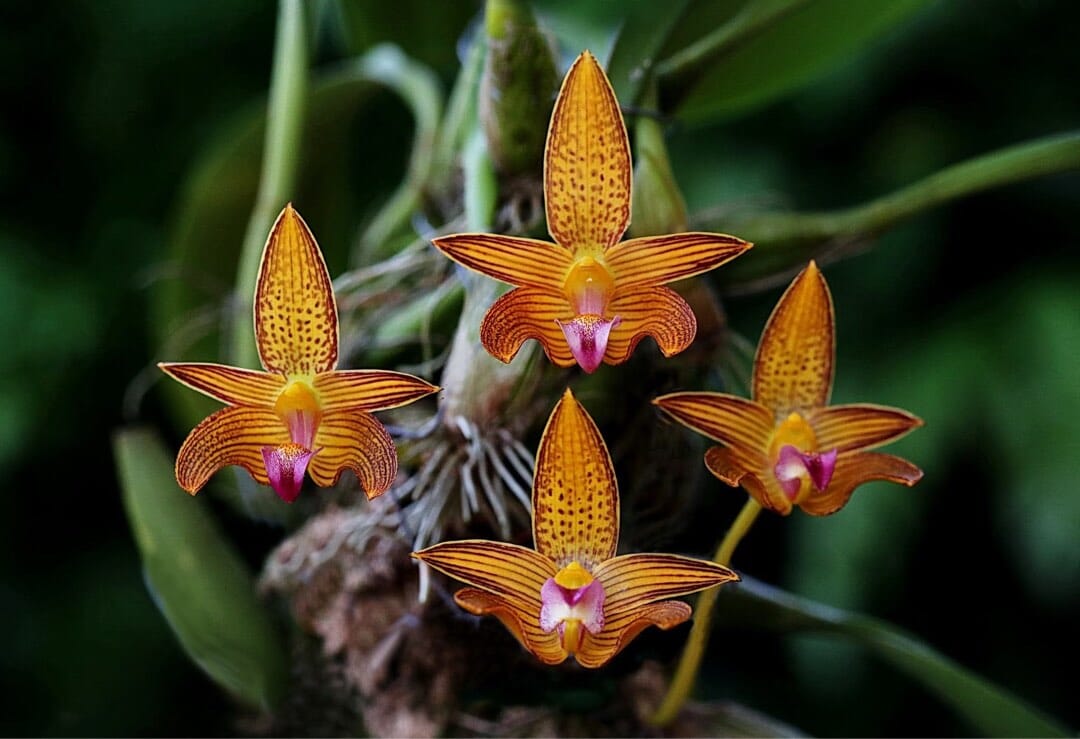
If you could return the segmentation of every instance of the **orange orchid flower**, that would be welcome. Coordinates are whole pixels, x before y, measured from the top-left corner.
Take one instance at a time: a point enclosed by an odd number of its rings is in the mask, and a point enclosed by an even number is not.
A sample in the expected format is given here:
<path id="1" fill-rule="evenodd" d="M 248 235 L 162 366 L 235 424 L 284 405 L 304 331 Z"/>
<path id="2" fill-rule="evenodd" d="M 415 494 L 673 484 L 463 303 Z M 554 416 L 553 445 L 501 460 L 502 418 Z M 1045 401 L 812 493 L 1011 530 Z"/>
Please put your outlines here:
<path id="1" fill-rule="evenodd" d="M 786 289 L 766 324 L 755 356 L 751 400 L 727 394 L 706 392 L 680 392 L 654 398 L 653 403 L 684 425 L 726 446 L 709 448 L 704 459 L 709 470 L 727 485 L 744 487 L 752 498 L 764 507 L 787 516 L 795 506 L 812 515 L 828 515 L 843 507 L 857 486 L 871 480 L 890 480 L 910 487 L 922 479 L 922 470 L 900 457 L 865 451 L 893 440 L 922 425 L 922 420 L 903 410 L 872 404 L 828 405 L 834 375 L 834 311 L 828 285 L 813 260 Z"/>
<path id="2" fill-rule="evenodd" d="M 617 484 L 606 446 L 594 422 L 567 389 L 548 420 L 537 455 L 532 496 L 534 549 L 513 544 L 481 540 L 444 542 L 412 554 L 415 558 L 471 586 L 455 593 L 456 603 L 475 615 L 495 615 L 527 649 L 545 664 L 559 664 L 572 655 L 584 667 L 599 667 L 607 663 L 649 624 L 668 630 L 690 618 L 691 606 L 671 599 L 739 579 L 729 568 L 704 560 L 668 554 L 629 554 L 615 557 L 619 532 L 619 502 Z"/>
<path id="3" fill-rule="evenodd" d="M 602 362 L 615 365 L 626 360 L 643 337 L 650 334 L 666 357 L 677 354 L 690 345 L 696 334 L 696 318 L 686 301 L 664 284 L 706 272 L 745 252 L 752 245 L 733 236 L 695 232 L 620 240 L 630 223 L 632 169 L 627 131 L 612 87 L 598 61 L 586 50 L 569 68 L 553 110 L 545 149 L 544 186 L 548 230 L 555 243 L 497 234 L 456 234 L 433 239 L 434 245 L 459 264 L 516 287 L 494 302 L 482 321 L 480 335 L 484 347 L 502 362 L 510 362 L 527 339 L 538 339 L 552 363 L 566 368 L 576 363 L 591 374 Z"/>
<path id="4" fill-rule="evenodd" d="M 262 255 L 254 303 L 255 333 L 263 372 L 211 363 L 161 363 L 157 366 L 176 380 L 228 405 L 196 425 L 181 447 L 176 462 L 176 478 L 182 488 L 194 495 L 217 470 L 226 465 L 242 465 L 259 483 L 271 485 L 281 498 L 291 503 L 298 495 L 307 471 L 319 486 L 333 486 L 344 469 L 353 469 L 369 499 L 386 491 L 396 477 L 397 457 L 393 439 L 371 412 L 400 406 L 439 390 L 420 378 L 397 372 L 377 370 L 336 370 L 339 342 L 337 308 L 327 267 L 312 232 L 290 204 L 285 207 L 272 227 Z"/>

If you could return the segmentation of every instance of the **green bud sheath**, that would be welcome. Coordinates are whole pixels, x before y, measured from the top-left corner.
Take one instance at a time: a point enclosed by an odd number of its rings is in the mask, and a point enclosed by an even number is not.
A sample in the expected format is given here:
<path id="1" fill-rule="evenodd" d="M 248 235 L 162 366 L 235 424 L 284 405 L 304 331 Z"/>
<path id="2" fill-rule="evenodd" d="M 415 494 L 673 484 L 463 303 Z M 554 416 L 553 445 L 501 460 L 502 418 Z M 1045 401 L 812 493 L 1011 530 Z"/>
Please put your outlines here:
<path id="1" fill-rule="evenodd" d="M 558 82 L 552 51 L 527 4 L 518 0 L 486 0 L 485 25 L 488 46 L 480 87 L 479 115 L 491 157 L 499 174 L 511 175 L 540 170 L 547 130 Z"/>
<path id="2" fill-rule="evenodd" d="M 636 164 L 633 177 L 631 234 L 635 237 L 687 231 L 688 219 L 686 205 L 671 168 L 660 123 L 652 117 L 639 115 L 634 127 L 635 157 Z"/>

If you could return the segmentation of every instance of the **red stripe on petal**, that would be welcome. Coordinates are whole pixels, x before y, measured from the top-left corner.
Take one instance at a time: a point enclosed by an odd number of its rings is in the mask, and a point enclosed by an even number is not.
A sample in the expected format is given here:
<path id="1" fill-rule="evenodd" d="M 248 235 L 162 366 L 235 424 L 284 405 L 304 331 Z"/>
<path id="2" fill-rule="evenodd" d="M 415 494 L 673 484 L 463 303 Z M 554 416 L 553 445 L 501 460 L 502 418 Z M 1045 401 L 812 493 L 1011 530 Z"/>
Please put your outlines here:
<path id="1" fill-rule="evenodd" d="M 196 494 L 216 471 L 227 465 L 238 465 L 247 470 L 260 484 L 269 484 L 261 449 L 266 446 L 274 447 L 290 442 L 287 428 L 271 410 L 245 407 L 229 407 L 212 414 L 193 429 L 180 448 L 176 462 L 176 474 L 179 485 L 191 494 Z"/>
<path id="2" fill-rule="evenodd" d="M 314 448 L 318 453 L 309 461 L 309 472 L 316 484 L 322 487 L 332 487 L 346 469 L 352 470 L 357 477 L 363 490 L 369 499 L 376 497 L 390 488 L 397 474 L 398 462 L 396 450 L 393 440 L 383 425 L 370 413 L 355 411 L 340 411 L 324 416 L 315 437 Z"/>

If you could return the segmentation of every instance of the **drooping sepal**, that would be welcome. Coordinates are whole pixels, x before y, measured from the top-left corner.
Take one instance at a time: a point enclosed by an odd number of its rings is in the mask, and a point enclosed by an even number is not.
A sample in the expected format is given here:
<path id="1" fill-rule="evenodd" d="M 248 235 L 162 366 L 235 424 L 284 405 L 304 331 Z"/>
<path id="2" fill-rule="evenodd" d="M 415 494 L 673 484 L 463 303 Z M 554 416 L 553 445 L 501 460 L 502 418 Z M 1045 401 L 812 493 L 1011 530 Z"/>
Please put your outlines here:
<path id="1" fill-rule="evenodd" d="M 620 613 L 618 617 L 611 618 L 602 632 L 596 635 L 586 632 L 583 636 L 580 647 L 574 658 L 585 668 L 599 668 L 606 664 L 627 646 L 641 631 L 650 626 L 656 626 L 663 630 L 668 630 L 685 622 L 691 617 L 692 610 L 689 605 L 680 601 L 663 601 L 645 606 L 638 610 Z"/>
<path id="2" fill-rule="evenodd" d="M 573 315 L 565 297 L 535 288 L 521 287 L 504 294 L 494 302 L 483 318 L 480 329 L 480 341 L 491 355 L 503 362 L 510 363 L 526 340 L 536 339 L 542 346 L 546 355 L 553 364 L 562 367 L 572 367 L 576 362 L 558 322 L 571 320 Z"/>
<path id="3" fill-rule="evenodd" d="M 651 336 L 664 356 L 669 357 L 684 351 L 693 341 L 697 331 L 696 317 L 687 302 L 672 289 L 665 287 L 649 287 L 620 291 L 608 305 L 608 313 L 620 317 L 620 323 L 611 329 L 605 361 L 610 364 L 619 364 L 627 360 L 641 339 Z"/>
<path id="4" fill-rule="evenodd" d="M 175 470 L 178 484 L 190 494 L 196 494 L 216 471 L 227 465 L 238 465 L 248 471 L 257 482 L 267 485 L 269 481 L 261 451 L 264 446 L 276 447 L 291 441 L 285 427 L 275 413 L 267 408 L 252 408 L 240 406 L 223 408 L 199 423 L 186 438 L 177 455 Z"/>
<path id="5" fill-rule="evenodd" d="M 366 496 L 371 499 L 380 495 L 390 488 L 397 474 L 398 464 L 396 449 L 392 438 L 384 426 L 370 413 L 358 411 L 340 411 L 324 415 L 315 439 L 314 447 L 320 452 L 311 458 L 308 469 L 313 480 L 321 487 L 330 487 L 336 484 L 344 470 L 351 470 L 356 476 Z"/>
<path id="6" fill-rule="evenodd" d="M 562 646 L 560 635 L 556 631 L 546 632 L 540 628 L 538 616 L 534 617 L 527 611 L 496 595 L 477 588 L 464 588 L 456 592 L 454 596 L 455 602 L 468 612 L 478 616 L 490 615 L 495 616 L 526 649 L 542 662 L 549 665 L 556 665 L 565 661 L 569 654 Z"/>
<path id="7" fill-rule="evenodd" d="M 892 455 L 874 452 L 850 452 L 839 456 L 831 482 L 825 490 L 820 492 L 812 492 L 799 504 L 803 511 L 812 515 L 823 516 L 836 512 L 846 504 L 857 487 L 872 480 L 886 480 L 910 487 L 916 484 L 924 475 L 921 469 L 905 459 Z"/>

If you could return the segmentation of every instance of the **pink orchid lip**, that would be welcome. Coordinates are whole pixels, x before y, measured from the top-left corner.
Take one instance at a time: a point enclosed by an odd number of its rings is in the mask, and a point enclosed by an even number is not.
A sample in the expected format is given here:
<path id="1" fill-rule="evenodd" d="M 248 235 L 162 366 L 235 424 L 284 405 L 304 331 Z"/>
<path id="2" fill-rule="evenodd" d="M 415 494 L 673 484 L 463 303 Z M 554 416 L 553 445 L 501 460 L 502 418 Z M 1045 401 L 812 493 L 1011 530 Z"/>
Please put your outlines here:
<path id="1" fill-rule="evenodd" d="M 610 331 L 621 323 L 621 318 L 606 319 L 594 314 L 582 314 L 567 322 L 555 320 L 563 332 L 574 358 L 584 371 L 590 374 L 599 367 L 606 352 Z"/>
<path id="2" fill-rule="evenodd" d="M 296 443 L 286 443 L 276 447 L 266 446 L 261 450 L 270 484 L 278 496 L 289 503 L 295 501 L 301 490 L 309 461 L 319 450 L 312 451 Z"/>
<path id="3" fill-rule="evenodd" d="M 807 475 L 813 485 L 819 492 L 825 490 L 832 478 L 835 468 L 838 452 L 834 449 L 824 453 L 812 452 L 805 453 L 789 443 L 781 448 L 774 470 L 776 477 L 789 500 L 794 501 L 800 491 L 802 476 Z"/>
<path id="4" fill-rule="evenodd" d="M 548 634 L 557 628 L 561 628 L 565 621 L 572 619 L 580 621 L 588 632 L 596 634 L 603 628 L 604 622 L 603 608 L 605 597 L 603 586 L 597 579 L 580 588 L 566 588 L 558 584 L 553 576 L 546 581 L 541 590 L 540 628 Z"/>

